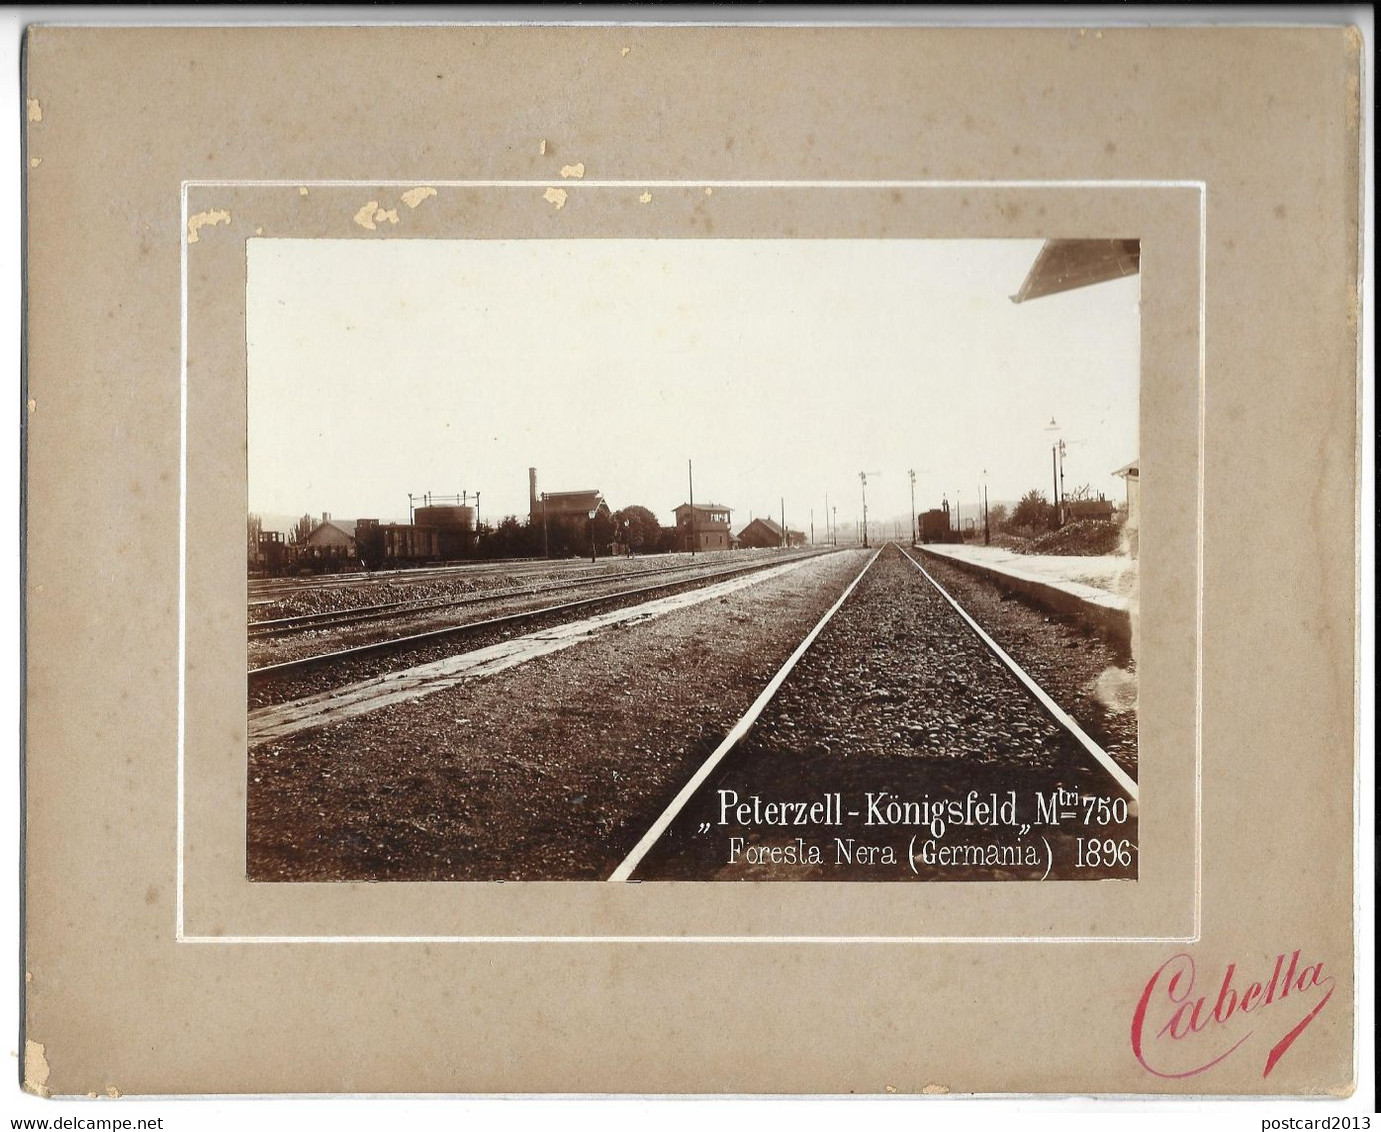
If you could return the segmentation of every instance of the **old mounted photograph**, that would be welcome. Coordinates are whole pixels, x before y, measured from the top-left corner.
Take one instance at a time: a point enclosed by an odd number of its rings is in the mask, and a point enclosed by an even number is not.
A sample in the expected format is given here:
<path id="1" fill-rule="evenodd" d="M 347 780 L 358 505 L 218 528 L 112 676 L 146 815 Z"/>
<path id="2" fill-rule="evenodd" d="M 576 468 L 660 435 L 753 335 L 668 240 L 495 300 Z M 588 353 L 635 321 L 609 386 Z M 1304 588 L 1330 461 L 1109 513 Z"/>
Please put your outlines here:
<path id="1" fill-rule="evenodd" d="M 1082 239 L 247 239 L 248 523 L 247 873 L 250 881 L 1133 881 L 1137 878 L 1140 242 L 1116 235 Z M 405 209 L 428 207 L 436 187 L 400 193 Z M 364 219 L 393 224 L 384 201 Z"/>
<path id="2" fill-rule="evenodd" d="M 1369 743 L 1369 364 L 1370 22 L 1253 26 L 1049 12 L 1019 26 L 926 14 L 767 26 L 748 12 L 639 23 L 578 10 L 561 22 L 432 20 L 405 25 L 31 26 L 23 39 L 23 611 L 20 1074 L 31 1101 L 282 1094 L 482 1098 L 630 1096 L 639 1116 L 654 1097 L 884 1097 L 955 1113 L 992 1095 L 1148 1105 L 1159 1097 L 1312 1098 L 1341 1120 L 1370 1048 Z"/>

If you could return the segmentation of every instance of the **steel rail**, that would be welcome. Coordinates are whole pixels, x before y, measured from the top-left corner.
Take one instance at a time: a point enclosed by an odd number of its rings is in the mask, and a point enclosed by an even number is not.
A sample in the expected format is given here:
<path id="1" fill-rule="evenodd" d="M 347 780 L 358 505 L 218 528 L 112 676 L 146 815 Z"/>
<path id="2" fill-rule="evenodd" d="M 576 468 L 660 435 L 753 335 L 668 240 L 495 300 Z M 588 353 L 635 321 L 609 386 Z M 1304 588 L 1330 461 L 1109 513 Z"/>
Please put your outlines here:
<path id="1" fill-rule="evenodd" d="M 316 629 L 432 612 L 439 610 L 482 604 L 488 602 L 606 584 L 703 569 L 701 563 L 683 563 L 644 570 L 618 571 L 593 578 L 578 578 L 567 581 L 555 581 L 547 585 L 502 589 L 461 597 L 440 599 L 422 604 L 413 604 L 414 598 L 355 608 L 297 615 L 248 623 L 248 637 L 254 639 L 284 635 Z"/>
<path id="2" fill-rule="evenodd" d="M 780 688 L 792 670 L 826 625 L 844 604 L 883 550 L 881 546 L 870 557 L 858 574 L 805 637 L 721 742 L 672 800 L 653 824 L 607 879 L 611 882 L 626 882 L 632 874 L 690 799 L 695 794 L 718 765 L 747 733 Z"/>
<path id="3" fill-rule="evenodd" d="M 249 670 L 248 679 L 251 688 L 280 678 L 366 656 L 402 650 L 454 636 L 461 636 L 505 625 L 515 625 L 541 617 L 691 584 L 708 583 L 721 578 L 772 568 L 786 561 L 798 561 L 838 552 L 832 549 L 814 551 L 784 559 L 761 561 L 690 577 L 663 581 L 653 585 L 583 598 L 534 609 L 361 645 L 329 653 L 323 653 Z"/>
<path id="4" fill-rule="evenodd" d="M 248 595 L 251 600 L 313 591 L 346 588 L 374 582 L 410 583 L 494 571 L 523 574 L 555 569 L 568 569 L 575 573 L 589 572 L 590 564 L 587 559 L 520 558 L 459 562 L 443 566 L 410 567 L 372 571 L 357 571 L 287 578 L 252 578 L 248 580 Z M 644 558 L 662 556 L 658 554 L 638 556 Z"/>
<path id="5" fill-rule="evenodd" d="M 1056 722 L 1062 725 L 1112 778 L 1135 804 L 1138 800 L 1138 784 L 1079 725 L 977 622 L 924 568 L 914 557 L 903 550 L 903 555 L 956 611 L 972 630 L 1019 680 Z"/>

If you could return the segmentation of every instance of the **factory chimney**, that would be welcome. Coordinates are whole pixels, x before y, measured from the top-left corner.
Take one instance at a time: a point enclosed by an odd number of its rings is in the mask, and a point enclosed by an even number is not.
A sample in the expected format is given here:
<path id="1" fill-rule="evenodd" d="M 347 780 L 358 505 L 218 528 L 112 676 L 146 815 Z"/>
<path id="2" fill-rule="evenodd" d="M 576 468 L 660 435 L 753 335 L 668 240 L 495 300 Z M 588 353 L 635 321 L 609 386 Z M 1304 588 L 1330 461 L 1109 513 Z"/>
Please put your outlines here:
<path id="1" fill-rule="evenodd" d="M 538 500 L 537 493 L 537 473 L 535 467 L 529 467 L 529 474 L 530 496 L 530 514 L 536 513 Z"/>

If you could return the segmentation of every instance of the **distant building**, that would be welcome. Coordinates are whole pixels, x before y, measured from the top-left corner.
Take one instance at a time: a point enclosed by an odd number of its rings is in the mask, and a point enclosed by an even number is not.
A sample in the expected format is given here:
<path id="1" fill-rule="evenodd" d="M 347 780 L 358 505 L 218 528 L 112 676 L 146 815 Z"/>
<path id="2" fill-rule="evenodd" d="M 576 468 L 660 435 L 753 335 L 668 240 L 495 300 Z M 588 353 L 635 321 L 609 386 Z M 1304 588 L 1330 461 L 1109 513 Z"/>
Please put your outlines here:
<path id="1" fill-rule="evenodd" d="M 807 542 L 807 536 L 805 532 L 788 529 L 784 531 L 782 527 L 770 518 L 762 518 L 753 520 L 739 532 L 737 539 L 740 546 L 748 548 L 804 547 Z"/>
<path id="2" fill-rule="evenodd" d="M 538 493 L 536 468 L 529 468 L 530 506 L 530 522 L 536 527 L 544 524 L 586 522 L 590 517 L 590 513 L 608 509 L 600 491 L 595 488 L 575 491 Z"/>
<path id="3" fill-rule="evenodd" d="M 703 505 L 682 504 L 675 509 L 677 540 L 677 548 L 681 550 L 715 551 L 732 549 L 734 542 L 730 527 L 731 508 L 712 503 Z"/>
<path id="4" fill-rule="evenodd" d="M 355 533 L 357 524 L 355 520 L 333 520 L 329 513 L 324 513 L 321 522 L 315 526 L 307 536 L 304 546 L 325 549 L 336 549 L 353 555 L 355 548 Z"/>
<path id="5" fill-rule="evenodd" d="M 755 518 L 738 533 L 739 545 L 746 548 L 776 548 L 786 545 L 783 528 L 770 518 Z"/>
<path id="6" fill-rule="evenodd" d="M 325 564 L 357 559 L 356 532 L 357 524 L 356 520 L 333 520 L 329 513 L 323 513 L 321 521 L 308 534 L 298 553 L 299 561 L 305 563 Z"/>

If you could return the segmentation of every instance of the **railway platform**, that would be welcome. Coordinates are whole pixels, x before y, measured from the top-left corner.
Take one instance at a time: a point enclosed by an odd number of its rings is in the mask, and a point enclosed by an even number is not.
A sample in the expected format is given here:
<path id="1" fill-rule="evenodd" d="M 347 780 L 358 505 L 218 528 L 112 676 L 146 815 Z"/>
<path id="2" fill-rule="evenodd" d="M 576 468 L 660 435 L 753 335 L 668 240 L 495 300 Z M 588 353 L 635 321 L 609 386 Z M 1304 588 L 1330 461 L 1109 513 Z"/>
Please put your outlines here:
<path id="1" fill-rule="evenodd" d="M 1055 612 L 1075 617 L 1102 635 L 1130 647 L 1133 631 L 1134 598 L 1137 582 L 1137 561 L 1123 556 L 1080 556 L 1024 555 L 993 546 L 935 544 L 918 548 L 922 553 L 945 558 L 966 571 L 983 576 Z"/>

